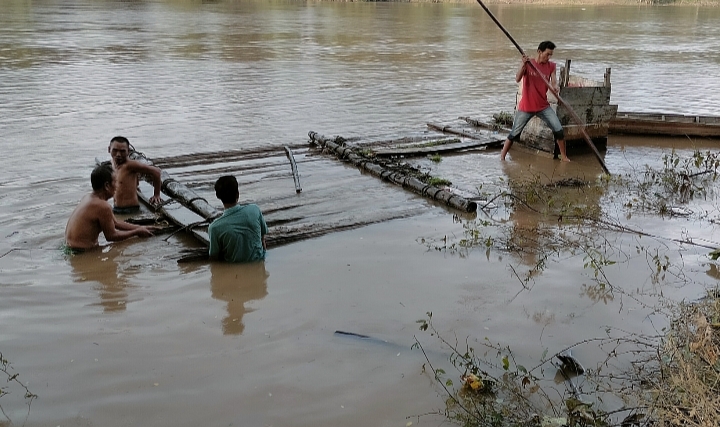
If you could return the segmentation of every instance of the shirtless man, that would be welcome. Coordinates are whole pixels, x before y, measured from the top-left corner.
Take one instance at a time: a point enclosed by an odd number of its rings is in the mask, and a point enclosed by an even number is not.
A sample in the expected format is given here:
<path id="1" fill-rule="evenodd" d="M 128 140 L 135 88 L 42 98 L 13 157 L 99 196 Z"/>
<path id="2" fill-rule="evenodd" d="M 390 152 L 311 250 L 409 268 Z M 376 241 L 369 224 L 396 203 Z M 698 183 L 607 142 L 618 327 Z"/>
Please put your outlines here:
<path id="1" fill-rule="evenodd" d="M 152 179 L 154 190 L 154 195 L 148 200 L 153 204 L 159 204 L 161 200 L 160 196 L 162 184 L 161 173 L 160 169 L 150 165 L 134 160 L 128 158 L 130 151 L 130 144 L 127 138 L 120 136 L 116 136 L 111 140 L 108 151 L 112 159 L 112 164 L 116 177 L 116 191 L 113 197 L 114 201 L 114 205 L 113 212 L 117 214 L 131 214 L 139 211 L 139 204 L 137 194 L 137 189 L 139 182 L 139 176 L 143 174 L 150 176 Z"/>
<path id="2" fill-rule="evenodd" d="M 65 232 L 66 245 L 71 249 L 80 251 L 98 246 L 98 238 L 101 231 L 107 241 L 121 241 L 134 236 L 149 237 L 156 228 L 139 226 L 116 220 L 111 207 L 107 201 L 115 195 L 115 175 L 109 165 L 105 164 L 96 167 L 91 174 L 92 193 L 85 195 L 69 218 Z"/>

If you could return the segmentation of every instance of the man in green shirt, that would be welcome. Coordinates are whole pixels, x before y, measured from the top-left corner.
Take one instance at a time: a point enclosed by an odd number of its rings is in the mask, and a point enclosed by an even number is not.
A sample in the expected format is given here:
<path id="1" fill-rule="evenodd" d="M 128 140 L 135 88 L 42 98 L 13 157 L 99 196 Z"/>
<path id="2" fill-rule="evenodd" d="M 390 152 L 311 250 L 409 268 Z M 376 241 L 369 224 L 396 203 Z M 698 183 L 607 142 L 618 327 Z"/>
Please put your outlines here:
<path id="1" fill-rule="evenodd" d="M 266 247 L 265 236 L 268 230 L 266 223 L 258 206 L 254 204 L 238 205 L 239 195 L 238 184 L 235 176 L 222 176 L 215 183 L 216 196 L 221 200 L 225 209 L 223 215 L 212 222 L 208 230 L 210 243 L 209 250 L 209 255 L 211 259 L 237 263 L 260 261 L 265 259 Z"/>

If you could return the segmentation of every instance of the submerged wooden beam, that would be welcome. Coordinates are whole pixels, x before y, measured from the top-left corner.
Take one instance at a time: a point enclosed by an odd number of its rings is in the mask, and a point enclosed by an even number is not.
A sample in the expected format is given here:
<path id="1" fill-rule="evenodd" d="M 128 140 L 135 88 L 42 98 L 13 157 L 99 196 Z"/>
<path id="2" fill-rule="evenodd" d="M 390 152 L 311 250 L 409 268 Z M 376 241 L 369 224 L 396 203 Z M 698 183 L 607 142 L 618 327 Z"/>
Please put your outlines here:
<path id="1" fill-rule="evenodd" d="M 438 131 L 444 133 L 452 134 L 468 138 L 475 139 L 483 139 L 477 135 L 470 132 L 465 131 L 452 128 L 450 125 L 445 125 L 433 123 L 427 123 L 427 126 L 430 128 Z"/>
<path id="2" fill-rule="evenodd" d="M 391 170 L 364 157 L 357 154 L 349 147 L 337 143 L 338 138 L 330 139 L 311 130 L 308 134 L 312 143 L 316 144 L 335 153 L 339 159 L 353 164 L 357 167 L 368 172 L 373 175 L 380 178 L 391 182 L 431 199 L 443 202 L 449 206 L 467 212 L 474 212 L 477 208 L 477 204 L 451 192 L 423 182 L 419 179 L 413 176 L 409 176 L 401 172 Z"/>
<path id="3" fill-rule="evenodd" d="M 474 119 L 466 116 L 462 116 L 458 118 L 464 121 L 473 126 L 479 127 L 490 130 L 501 130 L 509 132 L 509 130 L 504 127 L 492 122 L 485 122 L 478 119 Z"/>
<path id="4" fill-rule="evenodd" d="M 496 139 L 491 141 L 480 141 L 476 140 L 467 142 L 444 143 L 436 145 L 431 145 L 418 147 L 396 148 L 392 148 L 376 150 L 373 152 L 377 156 L 394 156 L 403 155 L 407 156 L 416 155 L 422 155 L 434 153 L 455 151 L 467 149 L 491 146 L 500 144 L 504 141 L 501 139 Z"/>

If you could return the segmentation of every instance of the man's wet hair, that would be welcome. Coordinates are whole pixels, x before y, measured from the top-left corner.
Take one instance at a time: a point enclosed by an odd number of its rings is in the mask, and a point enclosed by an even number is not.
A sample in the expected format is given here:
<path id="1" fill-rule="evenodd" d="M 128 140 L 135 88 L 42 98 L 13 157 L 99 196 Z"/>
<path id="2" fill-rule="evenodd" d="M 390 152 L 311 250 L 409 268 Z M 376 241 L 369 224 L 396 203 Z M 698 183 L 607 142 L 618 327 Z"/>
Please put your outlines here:
<path id="1" fill-rule="evenodd" d="M 126 137 L 120 136 L 116 136 L 112 138 L 110 142 L 110 145 L 114 142 L 122 143 L 127 145 L 128 149 L 130 149 L 130 145 L 129 141 Z"/>
<path id="2" fill-rule="evenodd" d="M 556 46 L 553 42 L 549 41 L 544 41 L 539 44 L 537 51 L 538 50 L 539 52 L 543 52 L 548 49 L 555 50 Z"/>
<path id="3" fill-rule="evenodd" d="M 234 176 L 221 176 L 216 182 L 214 187 L 216 195 L 224 204 L 232 204 L 237 202 L 239 195 L 238 182 Z"/>
<path id="4" fill-rule="evenodd" d="M 112 167 L 108 164 L 104 163 L 95 167 L 91 174 L 91 184 L 94 191 L 99 191 L 104 189 L 106 183 L 111 183 L 113 178 L 113 172 Z"/>

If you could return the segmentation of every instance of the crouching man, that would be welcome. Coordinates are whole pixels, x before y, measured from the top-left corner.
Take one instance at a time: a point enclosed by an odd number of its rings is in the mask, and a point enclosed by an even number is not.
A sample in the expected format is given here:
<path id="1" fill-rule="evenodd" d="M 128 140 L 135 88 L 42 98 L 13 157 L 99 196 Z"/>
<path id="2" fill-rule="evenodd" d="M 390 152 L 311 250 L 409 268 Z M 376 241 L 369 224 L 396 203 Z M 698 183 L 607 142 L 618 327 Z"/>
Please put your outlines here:
<path id="1" fill-rule="evenodd" d="M 208 230 L 210 243 L 209 248 L 209 255 L 211 259 L 236 263 L 260 261 L 265 259 L 266 247 L 265 237 L 268 231 L 266 223 L 258 206 L 254 204 L 238 205 L 239 196 L 238 183 L 234 176 L 222 176 L 215 182 L 215 189 L 216 195 L 222 202 L 225 209 L 222 215 L 211 223 Z"/>
<path id="2" fill-rule="evenodd" d="M 152 236 L 156 228 L 139 226 L 116 220 L 108 200 L 113 197 L 115 190 L 115 176 L 110 165 L 105 164 L 96 167 L 91 174 L 91 183 L 93 191 L 82 198 L 78 205 L 72 213 L 66 225 L 65 236 L 66 245 L 72 250 L 81 251 L 98 246 L 98 239 L 100 232 L 104 234 L 106 240 L 111 242 L 124 240 L 135 236 L 142 237 Z"/>

